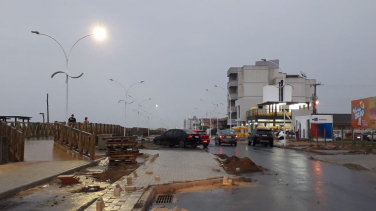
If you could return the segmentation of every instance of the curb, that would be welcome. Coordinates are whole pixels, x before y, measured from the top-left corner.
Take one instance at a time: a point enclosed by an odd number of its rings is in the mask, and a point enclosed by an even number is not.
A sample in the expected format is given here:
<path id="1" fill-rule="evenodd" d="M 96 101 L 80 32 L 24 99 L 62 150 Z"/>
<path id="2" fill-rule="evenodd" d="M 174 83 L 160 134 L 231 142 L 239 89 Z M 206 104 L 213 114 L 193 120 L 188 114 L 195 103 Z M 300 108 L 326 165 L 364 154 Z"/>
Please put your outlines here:
<path id="1" fill-rule="evenodd" d="M 133 208 L 132 211 L 145 211 L 152 203 L 155 199 L 157 195 L 166 193 L 167 192 L 174 192 L 180 189 L 188 188 L 196 186 L 203 186 L 212 185 L 220 183 L 223 183 L 223 178 L 219 178 L 221 179 L 213 179 L 197 181 L 184 183 L 175 183 L 166 185 L 152 186 L 151 185 L 151 189 L 146 191 L 139 199 L 138 203 L 140 202 L 144 202 L 140 208 Z M 241 176 L 235 176 L 231 179 L 235 182 L 240 182 L 245 180 L 245 177 Z"/>
<path id="2" fill-rule="evenodd" d="M 275 145 L 273 146 L 279 148 L 294 150 L 297 151 L 307 152 L 316 154 L 321 155 L 339 155 L 348 153 L 349 152 L 345 152 L 336 154 L 331 153 L 321 152 L 319 150 L 309 151 L 305 151 L 304 149 L 300 149 L 291 147 L 287 147 Z M 334 149 L 333 151 L 335 151 Z"/>
<path id="3" fill-rule="evenodd" d="M 53 180 L 58 176 L 62 174 L 70 174 L 76 171 L 89 167 L 96 165 L 101 159 L 98 159 L 87 164 L 73 168 L 72 168 L 68 170 L 39 180 L 31 182 L 15 188 L 0 193 L 0 200 L 3 199 L 9 198 L 13 196 L 18 194 L 19 192 L 38 186 L 44 184 Z"/>

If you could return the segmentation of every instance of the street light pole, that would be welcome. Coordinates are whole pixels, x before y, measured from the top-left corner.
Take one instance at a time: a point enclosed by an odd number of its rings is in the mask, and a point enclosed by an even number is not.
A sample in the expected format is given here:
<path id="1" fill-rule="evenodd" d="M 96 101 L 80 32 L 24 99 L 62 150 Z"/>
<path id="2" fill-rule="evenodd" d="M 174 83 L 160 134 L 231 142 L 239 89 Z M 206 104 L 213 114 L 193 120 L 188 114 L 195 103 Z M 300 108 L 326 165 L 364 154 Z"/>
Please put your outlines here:
<path id="1" fill-rule="evenodd" d="M 124 85 L 117 81 L 113 79 L 109 79 L 109 80 L 117 83 L 122 86 L 123 89 L 125 93 L 125 98 L 124 103 L 125 101 L 124 120 L 124 136 L 126 136 L 126 110 L 127 100 L 128 92 L 131 87 L 136 84 L 145 82 L 146 81 L 141 81 L 133 83 L 132 85 L 128 87 L 128 89 L 125 88 Z"/>
<path id="2" fill-rule="evenodd" d="M 65 50 L 59 42 L 53 37 L 47 34 L 41 33 L 37 31 L 31 31 L 31 33 L 33 33 L 37 35 L 40 35 L 48 37 L 52 39 L 59 45 L 63 52 L 65 57 L 66 65 L 66 71 L 58 71 L 52 74 L 51 77 L 52 78 L 57 74 L 61 73 L 66 75 L 66 115 L 65 122 L 66 120 L 66 125 L 68 125 L 68 84 L 69 78 L 79 78 L 84 74 L 82 73 L 78 76 L 71 76 L 68 74 L 69 66 L 69 58 L 70 54 L 77 43 L 81 40 L 87 37 L 94 35 L 96 35 L 95 33 L 86 35 L 77 40 L 72 46 L 67 54 Z M 103 39 L 104 37 L 104 33 L 103 36 L 98 39 Z M 103 33 L 105 32 L 101 32 L 99 33 Z"/>
<path id="3" fill-rule="evenodd" d="M 43 119 L 43 123 L 45 123 L 45 118 L 44 113 L 40 113 L 41 116 L 42 114 Z"/>
<path id="4" fill-rule="evenodd" d="M 283 79 L 282 77 L 283 82 L 282 86 L 283 90 L 282 95 L 283 95 L 283 99 L 282 100 L 284 105 L 283 112 L 284 116 L 283 114 L 284 120 L 283 118 L 284 126 L 284 140 L 283 142 L 285 147 L 287 146 L 286 133 L 286 124 L 285 119 L 286 113 L 285 109 L 286 105 L 285 86 L 286 84 L 285 79 L 285 75 L 282 71 L 282 70 L 278 64 L 270 60 L 262 59 L 261 59 L 262 61 L 269 62 L 275 65 L 279 68 L 279 72 L 282 73 Z"/>
<path id="5" fill-rule="evenodd" d="M 232 127 L 232 109 L 231 111 L 232 107 L 231 103 L 232 101 L 231 96 L 227 88 L 227 91 L 230 101 L 229 109 L 230 111 L 230 117 L 229 115 L 230 121 L 230 130 Z M 222 89 L 226 90 L 225 88 L 217 85 L 213 85 L 216 87 L 222 88 Z"/>
<path id="6" fill-rule="evenodd" d="M 219 101 L 217 95 L 213 92 L 207 89 L 205 90 L 214 94 L 217 100 L 217 102 L 216 107 L 217 105 L 216 110 L 216 114 L 218 111 L 218 107 Z M 216 127 L 217 131 L 218 133 L 218 128 L 219 130 L 218 125 L 218 114 L 216 115 L 217 117 L 217 129 Z"/>
<path id="7" fill-rule="evenodd" d="M 138 107 L 137 111 L 138 109 L 138 120 L 137 127 L 137 131 L 139 131 L 139 116 L 140 112 L 139 112 L 141 105 L 142 102 L 147 100 L 151 100 L 153 98 L 149 98 L 141 100 L 140 102 L 135 98 L 129 95 L 127 95 L 137 101 Z"/>

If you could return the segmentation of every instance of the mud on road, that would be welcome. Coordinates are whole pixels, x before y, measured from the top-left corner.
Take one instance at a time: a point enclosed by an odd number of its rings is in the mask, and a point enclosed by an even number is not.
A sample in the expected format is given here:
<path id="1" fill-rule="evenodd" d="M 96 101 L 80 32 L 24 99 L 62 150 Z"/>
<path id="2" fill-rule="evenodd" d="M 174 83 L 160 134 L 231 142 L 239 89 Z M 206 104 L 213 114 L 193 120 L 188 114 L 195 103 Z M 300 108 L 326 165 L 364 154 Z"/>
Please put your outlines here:
<path id="1" fill-rule="evenodd" d="M 139 165 L 129 165 L 127 166 L 121 166 L 113 168 L 106 166 L 96 166 L 87 168 L 72 174 L 80 178 L 79 183 L 71 184 L 62 184 L 60 180 L 56 179 L 43 185 L 23 191 L 13 197 L 6 199 L 0 201 L 0 210 L 9 210 L 13 211 L 24 210 L 82 210 L 88 206 L 100 196 L 101 190 L 106 189 L 109 185 L 122 177 L 131 174 Z M 90 188 L 92 187 L 99 187 L 97 188 Z"/>

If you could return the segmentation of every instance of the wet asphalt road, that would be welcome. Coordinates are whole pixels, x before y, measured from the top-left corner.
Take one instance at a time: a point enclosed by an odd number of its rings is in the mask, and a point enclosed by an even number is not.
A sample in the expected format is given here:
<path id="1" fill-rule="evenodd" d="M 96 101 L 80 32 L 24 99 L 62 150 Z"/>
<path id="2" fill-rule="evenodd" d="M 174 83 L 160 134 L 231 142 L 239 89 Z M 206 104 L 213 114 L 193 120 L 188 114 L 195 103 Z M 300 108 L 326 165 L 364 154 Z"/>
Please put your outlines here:
<path id="1" fill-rule="evenodd" d="M 264 173 L 242 174 L 245 176 L 249 176 L 254 180 L 258 180 L 251 186 L 243 186 L 228 188 L 221 188 L 188 193 L 180 193 L 176 195 L 176 205 L 189 210 L 203 210 L 207 211 L 214 210 L 304 210 L 347 210 L 356 211 L 376 210 L 376 173 L 351 170 L 344 167 L 308 159 L 312 154 L 310 153 L 278 148 L 253 147 L 249 146 L 245 143 L 239 143 L 237 147 L 229 146 L 218 146 L 212 145 L 208 147 L 208 152 L 215 154 L 225 154 L 229 156 L 235 155 L 239 157 L 248 157 L 257 164 L 270 170 Z"/>

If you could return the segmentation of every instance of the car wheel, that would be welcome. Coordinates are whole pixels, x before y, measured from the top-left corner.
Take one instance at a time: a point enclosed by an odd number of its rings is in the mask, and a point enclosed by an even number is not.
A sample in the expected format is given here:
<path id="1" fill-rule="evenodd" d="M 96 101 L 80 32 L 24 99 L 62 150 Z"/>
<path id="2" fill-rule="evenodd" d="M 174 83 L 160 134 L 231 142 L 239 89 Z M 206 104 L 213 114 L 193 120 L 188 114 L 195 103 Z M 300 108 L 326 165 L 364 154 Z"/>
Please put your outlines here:
<path id="1" fill-rule="evenodd" d="M 155 141 L 156 146 L 157 145 L 161 145 L 161 141 L 158 139 L 156 140 Z"/>
<path id="2" fill-rule="evenodd" d="M 171 148 L 175 146 L 173 145 L 169 145 L 170 148 L 171 146 Z"/>
<path id="3" fill-rule="evenodd" d="M 256 141 L 253 141 L 252 144 L 252 146 L 255 146 L 256 145 Z"/>
<path id="4" fill-rule="evenodd" d="M 371 141 L 372 140 L 368 137 L 367 136 L 367 141 Z"/>
<path id="5" fill-rule="evenodd" d="M 236 148 L 237 144 L 237 143 L 235 143 L 234 145 Z"/>
<path id="6" fill-rule="evenodd" d="M 220 140 L 219 142 L 218 140 L 218 146 L 222 145 L 221 144 Z"/>
<path id="7" fill-rule="evenodd" d="M 179 145 L 181 148 L 185 148 L 185 144 L 184 140 L 180 140 L 179 143 Z"/>
<path id="8" fill-rule="evenodd" d="M 197 145 L 191 145 L 192 150 L 193 149 L 196 149 L 197 147 Z"/>
<path id="9" fill-rule="evenodd" d="M 209 146 L 207 145 L 203 145 L 203 148 L 207 148 Z"/>
<path id="10" fill-rule="evenodd" d="M 215 140 L 215 145 L 218 145 L 217 140 Z"/>
<path id="11" fill-rule="evenodd" d="M 248 146 L 252 145 L 251 144 L 251 143 L 248 139 Z"/>
<path id="12" fill-rule="evenodd" d="M 270 141 L 269 146 L 272 147 L 273 147 L 274 143 L 273 141 Z"/>

